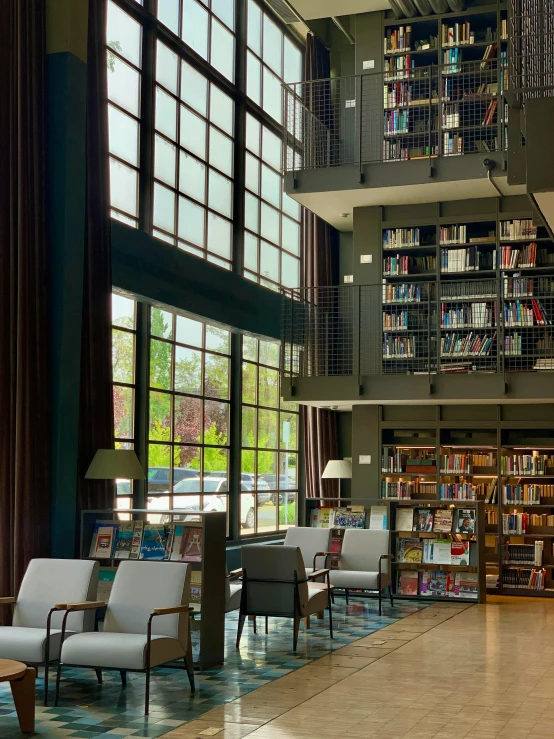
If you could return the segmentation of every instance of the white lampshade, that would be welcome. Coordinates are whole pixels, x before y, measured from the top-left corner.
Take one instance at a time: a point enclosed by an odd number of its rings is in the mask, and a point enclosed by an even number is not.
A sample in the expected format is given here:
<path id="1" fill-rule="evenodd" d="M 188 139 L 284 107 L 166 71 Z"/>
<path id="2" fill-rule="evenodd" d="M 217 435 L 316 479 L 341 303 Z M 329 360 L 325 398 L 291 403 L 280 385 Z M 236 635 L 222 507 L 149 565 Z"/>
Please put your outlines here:
<path id="1" fill-rule="evenodd" d="M 352 478 L 352 465 L 350 460 L 329 460 L 322 475 L 322 479 L 335 479 Z"/>
<path id="2" fill-rule="evenodd" d="M 101 479 L 114 480 L 119 478 L 126 479 L 145 479 L 145 475 L 134 450 L 98 449 L 85 475 L 85 479 Z"/>

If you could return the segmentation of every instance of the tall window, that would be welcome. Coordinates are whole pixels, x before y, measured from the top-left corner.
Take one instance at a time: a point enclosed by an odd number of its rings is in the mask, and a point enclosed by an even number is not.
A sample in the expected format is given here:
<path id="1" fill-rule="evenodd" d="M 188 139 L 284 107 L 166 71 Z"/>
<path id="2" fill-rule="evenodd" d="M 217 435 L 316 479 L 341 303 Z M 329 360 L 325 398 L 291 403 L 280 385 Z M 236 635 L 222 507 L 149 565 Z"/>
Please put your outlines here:
<path id="1" fill-rule="evenodd" d="M 253 492 L 241 492 L 241 534 L 264 533 L 285 529 L 296 522 L 296 506 L 298 494 L 298 405 L 281 401 L 279 370 L 280 343 L 243 336 L 241 466 L 243 480 L 252 486 Z"/>
<path id="2" fill-rule="evenodd" d="M 112 357 L 115 446 L 120 449 L 134 449 L 135 436 L 136 354 L 136 301 L 119 295 L 112 294 Z M 117 480 L 116 485 L 118 507 L 124 508 L 132 506 L 132 482 L 128 480 Z"/>
<path id="3" fill-rule="evenodd" d="M 203 510 L 208 503 L 227 509 L 227 486 L 229 443 L 229 389 L 230 337 L 228 331 L 159 309 L 151 309 L 150 336 L 148 490 L 148 506 L 154 509 L 187 508 L 191 510 Z"/>

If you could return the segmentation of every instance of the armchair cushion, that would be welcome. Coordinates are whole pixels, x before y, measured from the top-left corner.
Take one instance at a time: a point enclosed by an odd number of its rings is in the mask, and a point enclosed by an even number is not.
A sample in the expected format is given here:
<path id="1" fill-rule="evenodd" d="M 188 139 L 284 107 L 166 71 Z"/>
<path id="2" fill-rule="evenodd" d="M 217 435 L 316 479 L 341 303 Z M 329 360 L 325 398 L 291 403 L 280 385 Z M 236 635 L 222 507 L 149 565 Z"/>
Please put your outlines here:
<path id="1" fill-rule="evenodd" d="M 47 633 L 46 629 L 10 626 L 0 627 L 0 659 L 11 659 L 29 664 L 42 664 L 46 658 L 46 643 Z M 50 640 L 50 660 L 58 660 L 61 637 L 61 630 L 51 629 Z M 66 632 L 67 636 L 73 632 Z"/>
<path id="2" fill-rule="evenodd" d="M 316 583 L 308 582 L 308 600 L 306 606 L 302 609 L 301 614 L 302 616 L 306 616 L 325 610 L 329 604 L 328 588 L 326 583 Z"/>
<path id="3" fill-rule="evenodd" d="M 314 557 L 317 552 L 323 552 L 330 551 L 331 547 L 331 529 L 304 527 L 291 527 L 287 529 L 284 544 L 286 546 L 296 546 L 300 548 L 306 571 L 313 569 L 314 565 Z M 316 563 L 317 568 L 326 566 L 325 561 L 325 557 L 318 557 Z"/>
<path id="4" fill-rule="evenodd" d="M 146 666 L 146 656 L 147 638 L 146 634 L 92 632 L 74 635 L 64 643 L 62 650 L 62 660 L 63 664 L 106 668 L 136 670 L 144 670 Z M 185 651 L 177 639 L 164 636 L 152 636 L 150 666 L 153 667 L 173 660 L 182 659 L 185 655 Z"/>
<path id="5" fill-rule="evenodd" d="M 388 554 L 390 532 L 364 529 L 346 529 L 341 555 L 338 561 L 338 570 L 372 572 L 379 572 L 379 560 L 382 555 Z M 382 565 L 382 572 L 388 572 L 388 560 L 383 560 Z"/>
<path id="6" fill-rule="evenodd" d="M 242 588 L 242 584 L 239 582 L 236 583 L 232 582 L 229 585 L 229 593 L 228 598 L 226 604 L 226 612 L 230 612 L 238 609 L 240 606 Z"/>
<path id="7" fill-rule="evenodd" d="M 367 572 L 355 570 L 344 570 L 332 570 L 330 574 L 330 580 L 332 585 L 338 588 L 376 590 L 378 589 L 378 572 Z M 381 579 L 381 588 L 387 587 L 390 583 L 388 574 L 383 573 Z"/>

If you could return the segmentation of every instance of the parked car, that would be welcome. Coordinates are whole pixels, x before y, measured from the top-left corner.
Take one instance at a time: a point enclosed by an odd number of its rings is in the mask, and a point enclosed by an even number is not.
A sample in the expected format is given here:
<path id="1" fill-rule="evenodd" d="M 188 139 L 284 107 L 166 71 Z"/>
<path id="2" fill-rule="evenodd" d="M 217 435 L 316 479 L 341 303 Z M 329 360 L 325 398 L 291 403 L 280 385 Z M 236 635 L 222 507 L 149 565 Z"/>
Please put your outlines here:
<path id="1" fill-rule="evenodd" d="M 268 502 L 272 501 L 273 497 L 271 493 L 266 491 L 270 491 L 270 487 L 266 481 L 262 476 L 258 476 L 257 481 L 258 504 L 262 505 Z M 246 483 L 252 486 L 252 490 L 256 490 L 256 478 L 254 474 L 250 473 L 243 473 L 241 475 L 241 482 Z"/>
<path id="2" fill-rule="evenodd" d="M 296 490 L 296 484 L 294 480 L 285 474 L 280 474 L 278 483 L 279 491 L 279 500 L 280 504 L 284 504 L 286 502 L 294 502 L 296 498 L 296 492 L 292 493 L 286 493 L 281 491 L 290 490 Z M 277 489 L 277 476 L 272 474 L 265 474 L 261 476 L 264 481 L 267 482 L 271 490 Z M 275 502 L 276 496 L 274 492 L 273 499 Z"/>
<path id="3" fill-rule="evenodd" d="M 241 526 L 244 528 L 253 529 L 255 525 L 255 500 L 252 485 L 246 482 L 241 482 L 241 501 L 240 505 L 241 519 Z M 204 497 L 205 502 L 204 507 L 204 511 L 225 511 L 227 502 L 225 495 L 212 495 L 214 496 Z"/>
<path id="4" fill-rule="evenodd" d="M 149 491 L 168 491 L 170 486 L 170 467 L 149 467 L 148 472 L 148 487 Z M 199 471 L 192 469 L 175 467 L 173 473 L 174 489 L 176 484 L 185 479 L 195 478 L 199 478 Z"/>

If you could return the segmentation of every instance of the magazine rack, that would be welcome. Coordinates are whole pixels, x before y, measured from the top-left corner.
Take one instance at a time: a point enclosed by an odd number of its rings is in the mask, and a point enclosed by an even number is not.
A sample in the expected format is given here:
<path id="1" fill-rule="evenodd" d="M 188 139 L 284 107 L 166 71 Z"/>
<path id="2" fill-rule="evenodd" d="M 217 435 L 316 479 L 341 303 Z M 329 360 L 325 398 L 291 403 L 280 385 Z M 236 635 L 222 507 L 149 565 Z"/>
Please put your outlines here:
<path id="1" fill-rule="evenodd" d="M 80 558 L 89 559 L 96 525 L 99 522 L 123 523 L 122 519 L 136 521 L 147 521 L 148 517 L 155 517 L 166 523 L 178 522 L 200 528 L 201 534 L 202 557 L 200 562 L 189 562 L 192 569 L 192 587 L 197 588 L 200 583 L 199 603 L 191 600 L 194 620 L 199 619 L 199 639 L 200 645 L 199 658 L 195 665 L 201 671 L 223 663 L 224 658 L 225 607 L 226 549 L 226 512 L 195 512 L 184 517 L 183 510 L 160 511 L 139 509 L 109 509 L 107 510 L 84 510 L 81 515 Z M 125 560 L 112 557 L 97 557 L 101 567 L 100 579 L 105 588 L 112 581 L 119 562 Z M 167 561 L 160 561 L 160 568 L 165 565 Z M 108 597 L 107 588 L 103 596 Z"/>

